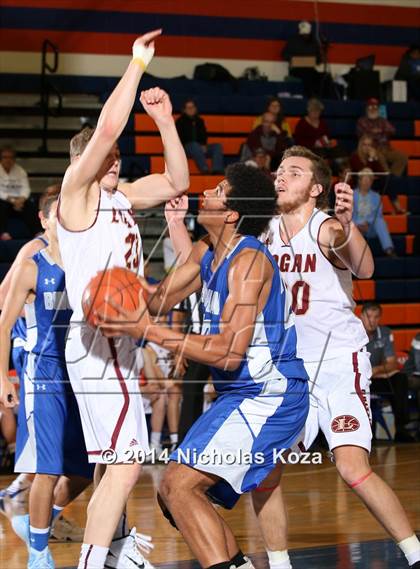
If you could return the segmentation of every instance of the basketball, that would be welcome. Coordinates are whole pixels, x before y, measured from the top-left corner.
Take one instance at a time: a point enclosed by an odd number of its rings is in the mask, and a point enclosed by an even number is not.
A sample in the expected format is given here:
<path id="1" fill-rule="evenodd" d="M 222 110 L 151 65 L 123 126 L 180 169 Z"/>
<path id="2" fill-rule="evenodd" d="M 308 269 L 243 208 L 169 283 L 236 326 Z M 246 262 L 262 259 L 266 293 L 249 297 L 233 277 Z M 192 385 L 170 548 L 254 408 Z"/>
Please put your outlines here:
<path id="1" fill-rule="evenodd" d="M 142 289 L 141 283 L 135 273 L 127 269 L 119 267 L 114 268 L 98 272 L 91 280 L 85 289 L 82 298 L 82 306 L 84 315 L 87 321 L 91 326 L 95 327 L 95 312 L 98 312 L 106 318 L 111 319 L 117 317 L 117 312 L 109 302 L 111 300 L 126 310 L 132 311 L 138 308 L 139 304 L 139 294 Z"/>

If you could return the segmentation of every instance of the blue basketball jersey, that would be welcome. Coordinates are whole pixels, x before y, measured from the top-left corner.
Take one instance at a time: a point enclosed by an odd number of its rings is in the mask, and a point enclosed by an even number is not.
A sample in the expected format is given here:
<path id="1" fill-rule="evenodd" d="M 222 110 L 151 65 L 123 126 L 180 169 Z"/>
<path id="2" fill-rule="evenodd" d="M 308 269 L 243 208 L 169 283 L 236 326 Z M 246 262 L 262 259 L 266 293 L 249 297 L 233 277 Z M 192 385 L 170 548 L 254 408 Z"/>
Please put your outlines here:
<path id="1" fill-rule="evenodd" d="M 25 312 L 27 328 L 27 340 L 25 349 L 35 354 L 56 357 L 64 359 L 65 343 L 70 318 L 72 314 L 65 289 L 65 275 L 63 269 L 54 262 L 46 250 L 41 250 L 32 257 L 33 261 L 37 264 L 38 272 L 35 299 L 33 303 L 25 305 Z"/>
<path id="2" fill-rule="evenodd" d="M 16 321 L 12 329 L 11 336 L 12 340 L 19 338 L 26 341 L 27 337 L 26 330 L 26 321 L 24 317 L 19 317 Z M 48 242 L 44 237 L 40 236 L 34 239 L 40 240 L 47 248 Z"/>
<path id="3" fill-rule="evenodd" d="M 264 308 L 257 316 L 252 340 L 240 366 L 234 371 L 227 371 L 217 368 L 211 368 L 215 388 L 219 392 L 242 388 L 261 388 L 261 383 L 275 379 L 300 379 L 307 382 L 308 378 L 302 360 L 296 356 L 296 334 L 291 309 L 287 303 L 286 294 L 277 265 L 266 247 L 258 239 L 251 236 L 245 236 L 226 257 L 216 271 L 211 270 L 215 252 L 210 248 L 204 255 L 201 264 L 201 276 L 203 284 L 201 303 L 203 314 L 203 334 L 218 334 L 223 308 L 229 293 L 228 286 L 228 271 L 233 260 L 243 249 L 252 249 L 265 255 L 269 260 L 274 270 L 271 289 Z"/>

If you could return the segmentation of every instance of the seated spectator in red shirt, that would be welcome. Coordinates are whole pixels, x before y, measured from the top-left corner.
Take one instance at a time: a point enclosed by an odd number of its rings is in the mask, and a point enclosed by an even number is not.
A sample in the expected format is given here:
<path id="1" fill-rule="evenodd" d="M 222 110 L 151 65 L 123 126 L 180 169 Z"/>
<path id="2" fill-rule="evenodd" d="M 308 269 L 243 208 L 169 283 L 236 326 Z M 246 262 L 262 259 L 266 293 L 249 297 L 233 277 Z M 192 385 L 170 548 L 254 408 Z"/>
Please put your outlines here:
<path id="1" fill-rule="evenodd" d="M 365 168 L 370 168 L 375 173 L 384 173 L 389 172 L 385 158 L 379 149 L 375 147 L 372 136 L 365 134 L 360 137 L 356 151 L 351 154 L 350 161 L 351 166 L 354 172 L 358 172 Z"/>
<path id="2" fill-rule="evenodd" d="M 331 146 L 330 134 L 326 121 L 320 117 L 324 107 L 322 102 L 316 98 L 308 99 L 307 108 L 307 115 L 299 120 L 295 128 L 294 135 L 295 145 L 305 146 L 315 152 L 319 149 Z"/>
<path id="3" fill-rule="evenodd" d="M 390 146 L 390 139 L 395 135 L 395 129 L 389 121 L 379 115 L 379 103 L 378 99 L 372 98 L 367 101 L 366 111 L 366 115 L 358 119 L 357 126 L 357 133 L 359 137 L 366 134 L 372 138 L 375 148 L 380 151 L 386 161 L 388 168 L 393 175 L 400 176 L 404 173 L 408 159 L 406 155 Z"/>
<path id="4" fill-rule="evenodd" d="M 288 146 L 288 139 L 285 130 L 278 133 L 273 130 L 273 126 L 275 123 L 275 116 L 271 113 L 267 112 L 263 115 L 261 125 L 256 128 L 249 134 L 246 142 L 243 146 L 241 153 L 241 161 L 245 161 L 252 158 L 258 148 L 263 148 L 267 153 L 270 158 L 270 162 L 268 166 L 271 170 L 275 170 L 279 165 L 283 152 Z"/>
<path id="5" fill-rule="evenodd" d="M 330 161 L 333 169 L 333 173 L 337 175 L 339 167 L 339 162 L 345 158 L 345 154 L 342 149 L 334 144 L 330 137 L 329 129 L 325 120 L 320 117 L 324 107 L 323 103 L 319 99 L 311 98 L 307 104 L 307 115 L 299 120 L 295 128 L 294 135 L 295 144 L 307 147 L 315 153 Z"/>

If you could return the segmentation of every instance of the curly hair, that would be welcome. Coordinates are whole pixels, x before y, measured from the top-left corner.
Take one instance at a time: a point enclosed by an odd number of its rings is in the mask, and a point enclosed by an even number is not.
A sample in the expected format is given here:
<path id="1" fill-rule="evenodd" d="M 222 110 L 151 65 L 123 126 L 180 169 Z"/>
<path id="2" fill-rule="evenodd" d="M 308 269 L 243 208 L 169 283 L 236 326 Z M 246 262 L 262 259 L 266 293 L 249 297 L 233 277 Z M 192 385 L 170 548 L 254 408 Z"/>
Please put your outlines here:
<path id="1" fill-rule="evenodd" d="M 311 167 L 313 175 L 313 183 L 322 185 L 323 191 L 317 196 L 316 203 L 316 207 L 320 209 L 325 209 L 328 207 L 329 199 L 329 193 L 331 185 L 332 174 L 330 169 L 325 160 L 307 148 L 302 146 L 294 145 L 286 150 L 283 155 L 282 161 L 290 157 L 302 157 L 308 159 L 311 163 Z"/>
<path id="2" fill-rule="evenodd" d="M 277 198 L 273 180 L 265 173 L 257 168 L 240 163 L 236 163 L 227 167 L 226 172 L 226 178 L 230 186 L 230 190 L 226 198 L 226 205 L 228 209 L 238 212 L 239 218 L 237 225 L 237 232 L 242 235 L 251 235 L 257 237 L 267 229 L 269 222 L 273 216 L 277 214 L 277 208 L 276 204 Z"/>

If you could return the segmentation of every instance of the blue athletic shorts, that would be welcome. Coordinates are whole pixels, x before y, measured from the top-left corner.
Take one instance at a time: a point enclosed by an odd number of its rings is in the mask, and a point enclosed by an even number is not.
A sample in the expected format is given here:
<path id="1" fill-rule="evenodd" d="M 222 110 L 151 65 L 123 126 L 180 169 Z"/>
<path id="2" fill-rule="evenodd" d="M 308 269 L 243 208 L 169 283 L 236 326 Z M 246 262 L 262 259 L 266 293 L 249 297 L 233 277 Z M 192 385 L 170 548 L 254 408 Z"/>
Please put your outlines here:
<path id="1" fill-rule="evenodd" d="M 77 404 L 68 377 L 65 361 L 58 358 L 37 355 L 32 353 L 27 353 L 24 368 L 24 381 L 20 381 L 20 401 L 18 415 L 15 472 L 61 475 L 61 474 L 82 476 L 86 478 L 93 478 L 93 465 L 89 465 Z"/>
<path id="2" fill-rule="evenodd" d="M 229 488 L 222 481 L 218 482 L 220 491 L 211 494 L 222 504 L 231 507 L 232 488 L 237 495 L 257 488 L 278 462 L 278 453 L 290 449 L 304 426 L 309 408 L 308 382 L 295 379 L 277 379 L 254 385 L 249 389 L 233 390 L 222 394 L 212 405 L 194 424 L 177 450 L 171 454 L 170 459 L 217 476 L 228 484 Z"/>

